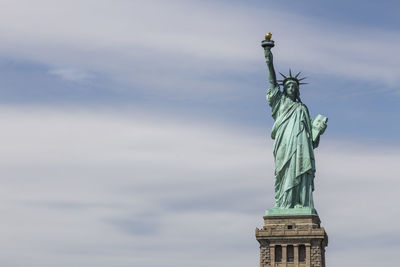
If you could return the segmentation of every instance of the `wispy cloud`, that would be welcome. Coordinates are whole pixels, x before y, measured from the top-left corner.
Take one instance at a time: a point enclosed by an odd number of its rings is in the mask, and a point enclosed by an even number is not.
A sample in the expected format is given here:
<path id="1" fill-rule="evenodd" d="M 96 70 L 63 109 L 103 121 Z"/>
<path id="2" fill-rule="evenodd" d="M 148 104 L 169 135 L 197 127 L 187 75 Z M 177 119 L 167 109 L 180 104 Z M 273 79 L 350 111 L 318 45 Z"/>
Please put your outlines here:
<path id="1" fill-rule="evenodd" d="M 228 262 L 230 266 L 257 265 L 258 247 L 253 234 L 254 227 L 261 227 L 263 211 L 273 205 L 273 159 L 271 153 L 272 142 L 264 137 L 241 128 L 203 122 L 186 124 L 179 118 L 166 118 L 161 115 L 149 116 L 139 110 L 130 114 L 112 113 L 102 110 L 72 110 L 2 107 L 0 113 L 3 129 L 0 136 L 4 143 L 0 152 L 2 209 L 6 215 L 3 219 L 0 246 L 4 252 L 3 263 L 37 266 L 54 266 L 56 259 L 58 266 L 82 265 L 95 266 L 141 266 L 225 266 Z M 317 169 L 315 202 L 323 223 L 331 237 L 327 253 L 329 262 L 342 263 L 352 259 L 356 253 L 371 249 L 378 235 L 384 238 L 382 244 L 399 234 L 395 224 L 379 228 L 382 216 L 391 221 L 398 221 L 398 216 L 393 210 L 398 182 L 393 175 L 400 152 L 392 148 L 367 147 L 352 143 L 345 143 L 324 138 L 317 152 Z M 353 266 L 373 266 L 378 260 L 386 266 L 396 266 L 396 259 L 387 255 L 385 246 L 374 247 L 373 259 L 362 257 Z M 343 250 L 352 240 L 363 240 L 361 245 Z M 398 247 L 399 243 L 393 243 L 390 248 Z M 158 257 L 154 257 L 154 250 L 158 250 Z"/>
<path id="2" fill-rule="evenodd" d="M 80 70 L 74 69 L 54 69 L 49 71 L 49 73 L 53 75 L 59 76 L 64 79 L 69 81 L 76 82 L 82 82 L 87 81 L 90 77 L 90 75 L 86 72 Z"/>
<path id="3" fill-rule="evenodd" d="M 263 10 L 240 5 L 203 1 L 106 1 L 50 1 L 42 0 L 32 6 L 29 1 L 5 1 L 0 12 L 1 21 L 0 32 L 4 38 L 0 47 L 0 53 L 45 63 L 51 69 L 92 71 L 108 74 L 115 79 L 142 86 L 149 90 L 164 90 L 188 94 L 199 94 L 209 91 L 220 91 L 235 85 L 224 79 L 203 79 L 215 74 L 264 72 L 262 48 L 258 45 L 265 31 L 273 31 L 277 46 L 274 50 L 277 66 L 285 69 L 289 66 L 316 74 L 321 73 L 379 82 L 391 86 L 397 83 L 400 71 L 397 63 L 400 59 L 395 52 L 400 43 L 397 32 L 366 28 L 347 27 L 344 31 L 343 25 L 314 20 L 295 13 L 270 8 Z M 77 78 L 76 73 L 62 72 L 64 78 Z"/>

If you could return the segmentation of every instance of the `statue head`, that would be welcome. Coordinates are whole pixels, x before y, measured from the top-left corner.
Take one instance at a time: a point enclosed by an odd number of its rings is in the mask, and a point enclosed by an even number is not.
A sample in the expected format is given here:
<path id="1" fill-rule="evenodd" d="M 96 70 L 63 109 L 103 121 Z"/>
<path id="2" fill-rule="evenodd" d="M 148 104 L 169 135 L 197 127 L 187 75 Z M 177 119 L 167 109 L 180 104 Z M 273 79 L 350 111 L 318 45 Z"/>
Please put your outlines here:
<path id="1" fill-rule="evenodd" d="M 284 85 L 283 84 L 284 88 L 283 90 L 285 95 L 290 98 L 294 101 L 299 100 L 297 101 L 301 102 L 300 97 L 299 85 L 294 81 L 293 80 L 288 80 Z"/>
<path id="2" fill-rule="evenodd" d="M 300 82 L 306 78 L 298 78 L 301 72 L 300 72 L 294 76 L 293 77 L 290 68 L 289 71 L 289 75 L 288 77 L 280 73 L 284 79 L 283 80 L 279 80 L 280 84 L 283 85 L 284 90 L 284 94 L 290 98 L 294 101 L 299 100 L 297 101 L 301 102 L 300 95 L 299 86 L 302 84 L 307 84 L 305 83 Z"/>

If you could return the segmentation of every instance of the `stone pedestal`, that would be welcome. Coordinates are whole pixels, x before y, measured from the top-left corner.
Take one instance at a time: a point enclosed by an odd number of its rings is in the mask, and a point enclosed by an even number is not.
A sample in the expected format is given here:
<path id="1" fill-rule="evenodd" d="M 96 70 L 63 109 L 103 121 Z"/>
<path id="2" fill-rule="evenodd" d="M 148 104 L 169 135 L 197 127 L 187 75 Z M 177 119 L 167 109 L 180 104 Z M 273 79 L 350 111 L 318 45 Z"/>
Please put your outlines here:
<path id="1" fill-rule="evenodd" d="M 323 227 L 320 227 L 320 218 L 316 215 L 284 215 L 280 216 L 264 216 L 264 225 L 262 229 L 256 228 L 256 238 L 260 245 L 260 267 L 325 267 L 325 248 L 328 243 L 328 237 Z"/>

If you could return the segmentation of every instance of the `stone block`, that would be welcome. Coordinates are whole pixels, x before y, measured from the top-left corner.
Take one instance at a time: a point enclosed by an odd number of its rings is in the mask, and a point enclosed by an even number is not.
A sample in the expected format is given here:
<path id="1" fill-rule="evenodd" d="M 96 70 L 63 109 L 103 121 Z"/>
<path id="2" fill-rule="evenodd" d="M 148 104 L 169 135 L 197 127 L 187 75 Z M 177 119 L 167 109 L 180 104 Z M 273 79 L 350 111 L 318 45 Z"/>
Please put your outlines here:
<path id="1" fill-rule="evenodd" d="M 321 222 L 317 215 L 304 215 L 268 216 L 264 216 L 264 226 L 260 229 L 256 228 L 256 238 L 260 245 L 260 267 L 278 267 L 283 266 L 287 267 L 291 266 L 296 267 L 325 267 L 325 248 L 328 243 L 328 237 L 324 228 L 320 226 Z"/>

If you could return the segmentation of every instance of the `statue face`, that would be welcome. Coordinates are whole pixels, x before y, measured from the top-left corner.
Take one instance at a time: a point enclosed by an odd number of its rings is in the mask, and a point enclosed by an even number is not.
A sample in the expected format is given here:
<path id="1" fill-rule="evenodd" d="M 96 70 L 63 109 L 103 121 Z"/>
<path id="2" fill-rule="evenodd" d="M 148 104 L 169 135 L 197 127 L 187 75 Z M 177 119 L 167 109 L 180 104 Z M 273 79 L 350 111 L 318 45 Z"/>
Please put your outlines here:
<path id="1" fill-rule="evenodd" d="M 298 88 L 298 87 L 296 83 L 294 82 L 289 82 L 287 83 L 286 83 L 284 88 L 285 88 L 286 95 L 293 100 L 293 98 L 294 100 L 297 94 Z"/>

